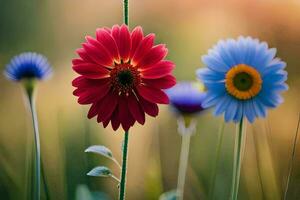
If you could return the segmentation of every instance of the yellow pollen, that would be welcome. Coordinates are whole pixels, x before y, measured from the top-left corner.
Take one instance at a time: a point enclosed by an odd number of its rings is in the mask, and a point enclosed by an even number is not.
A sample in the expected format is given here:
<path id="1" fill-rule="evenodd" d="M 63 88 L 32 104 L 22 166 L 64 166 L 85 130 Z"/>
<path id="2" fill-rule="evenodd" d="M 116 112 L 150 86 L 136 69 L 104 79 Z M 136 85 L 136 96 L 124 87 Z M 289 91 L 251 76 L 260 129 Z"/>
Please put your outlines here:
<path id="1" fill-rule="evenodd" d="M 259 72 L 254 68 L 250 66 L 244 64 L 240 64 L 233 67 L 226 73 L 225 82 L 225 86 L 229 94 L 230 94 L 238 99 L 243 100 L 251 99 L 252 98 L 256 96 L 260 91 L 262 87 L 262 80 Z"/>

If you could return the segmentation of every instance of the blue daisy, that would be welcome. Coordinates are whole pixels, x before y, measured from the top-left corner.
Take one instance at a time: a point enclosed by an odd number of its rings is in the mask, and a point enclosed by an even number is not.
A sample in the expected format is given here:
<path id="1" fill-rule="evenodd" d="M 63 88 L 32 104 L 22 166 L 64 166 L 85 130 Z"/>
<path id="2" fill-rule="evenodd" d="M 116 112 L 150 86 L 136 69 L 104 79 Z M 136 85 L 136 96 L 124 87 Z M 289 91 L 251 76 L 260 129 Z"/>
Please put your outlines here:
<path id="1" fill-rule="evenodd" d="M 202 103 L 205 97 L 205 93 L 201 91 L 201 88 L 199 84 L 190 82 L 179 82 L 173 87 L 167 90 L 166 91 L 170 101 L 170 104 L 178 114 L 183 115 L 197 114 L 205 109 L 202 105 Z"/>
<path id="2" fill-rule="evenodd" d="M 4 73 L 7 78 L 14 81 L 20 81 L 24 79 L 37 79 L 42 80 L 48 78 L 52 73 L 52 69 L 46 57 L 43 56 L 43 55 L 31 52 L 26 52 L 18 55 L 12 58 L 10 62 L 6 67 Z"/>
<path id="3" fill-rule="evenodd" d="M 289 88 L 286 83 L 287 77 L 287 72 L 283 69 L 286 67 L 286 63 L 275 57 L 276 53 L 276 48 L 269 48 L 267 42 L 261 42 L 257 39 L 249 37 L 240 37 L 236 40 L 230 39 L 224 41 L 220 40 L 213 48 L 209 50 L 207 55 L 203 56 L 202 60 L 207 68 L 197 69 L 197 76 L 204 84 L 207 89 L 207 96 L 203 103 L 203 106 L 215 106 L 214 114 L 217 115 L 224 113 L 226 123 L 230 121 L 239 122 L 245 116 L 250 122 L 254 122 L 255 118 L 266 116 L 266 110 L 270 108 L 275 108 L 284 101 L 280 94 Z"/>

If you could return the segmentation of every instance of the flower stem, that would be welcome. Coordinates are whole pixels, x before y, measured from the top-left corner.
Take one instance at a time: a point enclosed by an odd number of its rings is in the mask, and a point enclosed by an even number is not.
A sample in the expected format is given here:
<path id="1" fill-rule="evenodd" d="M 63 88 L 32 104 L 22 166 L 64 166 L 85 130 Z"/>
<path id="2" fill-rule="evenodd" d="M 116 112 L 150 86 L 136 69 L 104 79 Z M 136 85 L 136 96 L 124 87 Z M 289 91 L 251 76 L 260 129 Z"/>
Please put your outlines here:
<path id="1" fill-rule="evenodd" d="M 290 180 L 292 173 L 293 169 L 293 165 L 295 158 L 296 152 L 296 148 L 298 139 L 298 135 L 300 123 L 300 112 L 299 115 L 297 125 L 296 132 L 294 137 L 292 151 L 291 158 L 289 163 L 289 167 L 287 179 L 286 185 L 284 193 L 284 200 L 286 200 L 289 186 L 290 182 Z"/>
<path id="2" fill-rule="evenodd" d="M 216 157 L 214 163 L 213 170 L 210 183 L 209 194 L 209 199 L 212 200 L 214 199 L 214 194 L 215 184 L 217 172 L 218 165 L 220 158 L 221 152 L 221 148 L 223 139 L 225 123 L 223 121 L 219 128 L 218 132 L 218 136 L 216 153 Z"/>
<path id="3" fill-rule="evenodd" d="M 128 148 L 129 132 L 127 131 L 125 131 L 124 138 L 123 148 L 122 163 L 121 175 L 120 182 L 119 196 L 119 200 L 125 200 L 126 186 L 126 180 L 127 166 Z M 128 0 L 124 0 L 123 3 L 123 19 L 124 23 L 128 26 L 129 25 L 129 21 L 128 4 Z"/>
<path id="4" fill-rule="evenodd" d="M 237 200 L 238 194 L 239 184 L 240 178 L 241 166 L 244 150 L 245 143 L 245 139 L 246 129 L 245 130 L 246 125 L 243 125 L 243 124 L 245 120 L 242 118 L 240 122 L 237 126 L 235 140 L 234 154 L 233 169 L 233 173 L 231 189 L 231 200 Z"/>
<path id="5" fill-rule="evenodd" d="M 41 155 L 40 148 L 40 141 L 39 134 L 38 121 L 36 111 L 35 101 L 33 92 L 33 88 L 27 89 L 29 88 L 26 88 L 27 94 L 28 96 L 30 109 L 32 117 L 34 133 L 34 138 L 35 158 L 35 191 L 34 198 L 35 200 L 39 200 L 40 198 L 40 184 L 41 170 L 41 166 L 40 161 L 41 163 L 40 153 Z"/>
<path id="6" fill-rule="evenodd" d="M 124 135 L 123 151 L 122 160 L 122 167 L 121 174 L 120 185 L 119 196 L 119 200 L 125 200 L 126 184 L 126 180 L 127 166 L 128 148 L 129 133 L 127 130 Z"/>
<path id="7" fill-rule="evenodd" d="M 184 195 L 184 188 L 186 173 L 188 162 L 189 153 L 190 143 L 190 139 L 191 135 L 189 134 L 184 134 L 186 135 L 182 135 L 182 140 L 180 158 L 179 168 L 178 179 L 177 187 L 178 195 L 178 200 L 182 200 Z"/>
<path id="8" fill-rule="evenodd" d="M 129 20 L 128 5 L 128 0 L 124 0 L 123 3 L 123 11 L 124 17 L 123 15 L 124 19 L 123 19 L 125 24 L 128 25 L 129 25 Z"/>

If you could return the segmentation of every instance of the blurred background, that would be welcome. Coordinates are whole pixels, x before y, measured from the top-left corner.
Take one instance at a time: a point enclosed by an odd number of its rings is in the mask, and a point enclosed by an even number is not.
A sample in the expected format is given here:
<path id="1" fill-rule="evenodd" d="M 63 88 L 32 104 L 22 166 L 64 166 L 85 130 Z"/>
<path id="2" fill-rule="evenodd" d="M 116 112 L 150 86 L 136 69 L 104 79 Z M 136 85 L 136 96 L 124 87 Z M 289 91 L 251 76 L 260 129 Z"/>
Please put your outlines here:
<path id="1" fill-rule="evenodd" d="M 278 109 L 270 111 L 267 118 L 248 125 L 246 147 L 242 170 L 239 199 L 246 200 L 273 200 L 282 199 L 300 107 L 300 0 L 182 0 L 130 0 L 130 26 L 142 25 L 145 33 L 156 32 L 156 42 L 166 43 L 169 50 L 168 58 L 176 63 L 175 74 L 178 80 L 195 80 L 195 69 L 202 66 L 200 57 L 220 39 L 242 35 L 249 35 L 268 42 L 271 47 L 277 47 L 279 57 L 288 63 L 289 83 L 290 90 L 284 94 L 285 102 Z M 51 80 L 39 84 L 37 98 L 38 116 L 40 124 L 42 159 L 50 199 L 63 200 L 87 200 L 81 196 L 89 191 L 105 193 L 108 199 L 117 199 L 118 188 L 112 179 L 87 177 L 86 173 L 96 165 L 107 165 L 119 176 L 118 168 L 108 160 L 99 156 L 83 153 L 86 147 L 96 144 L 103 144 L 111 149 L 117 159 L 121 160 L 121 144 L 123 137 L 123 131 L 113 132 L 111 128 L 103 129 L 102 125 L 86 118 L 88 107 L 78 105 L 72 91 L 71 81 L 76 75 L 71 69 L 71 59 L 75 57 L 75 49 L 80 47 L 86 34 L 94 36 L 97 27 L 109 26 L 122 23 L 122 0 L 116 0 L 0 0 L 0 67 L 2 71 L 13 55 L 26 51 L 37 51 L 47 56 L 54 68 L 54 74 Z M 160 116 L 155 119 L 148 117 L 144 126 L 136 125 L 130 132 L 127 199 L 146 200 L 158 199 L 161 193 L 176 188 L 179 156 L 181 139 L 177 131 L 176 119 L 167 106 L 160 106 Z M 10 82 L 0 74 L 0 200 L 17 200 L 26 199 L 28 188 L 28 164 L 30 156 L 30 142 L 33 136 L 32 124 L 27 107 L 24 103 L 23 91 L 19 85 Z M 191 200 L 207 199 L 216 151 L 218 129 L 222 122 L 222 118 L 214 118 L 209 111 L 198 117 L 197 133 L 192 138 L 184 199 Z M 233 145 L 235 124 L 226 124 L 220 162 L 217 169 L 216 192 L 215 199 L 223 200 L 228 199 L 231 181 Z M 287 200 L 300 200 L 300 144 L 298 144 L 295 162 Z"/>

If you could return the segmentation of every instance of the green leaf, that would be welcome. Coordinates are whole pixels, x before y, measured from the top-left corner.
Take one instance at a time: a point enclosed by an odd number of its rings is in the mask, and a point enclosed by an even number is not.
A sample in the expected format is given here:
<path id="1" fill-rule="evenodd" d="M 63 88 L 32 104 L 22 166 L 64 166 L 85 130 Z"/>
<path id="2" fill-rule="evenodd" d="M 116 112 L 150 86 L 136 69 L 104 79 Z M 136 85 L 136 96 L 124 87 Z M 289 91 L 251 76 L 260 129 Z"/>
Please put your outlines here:
<path id="1" fill-rule="evenodd" d="M 89 147 L 84 151 L 86 152 L 90 152 L 95 153 L 101 155 L 110 159 L 117 164 L 120 169 L 121 167 L 118 161 L 114 158 L 111 150 L 104 146 L 100 145 L 94 145 Z"/>
<path id="2" fill-rule="evenodd" d="M 162 194 L 159 198 L 159 200 L 176 200 L 179 196 L 177 190 L 173 190 L 166 192 Z"/>
<path id="3" fill-rule="evenodd" d="M 94 145 L 89 147 L 84 151 L 86 152 L 90 152 L 99 154 L 108 158 L 112 159 L 113 157 L 111 150 L 104 146 L 100 145 Z"/>
<path id="4" fill-rule="evenodd" d="M 104 166 L 99 166 L 94 168 L 89 172 L 86 174 L 89 176 L 104 177 L 112 177 L 112 173 L 110 169 Z"/>

